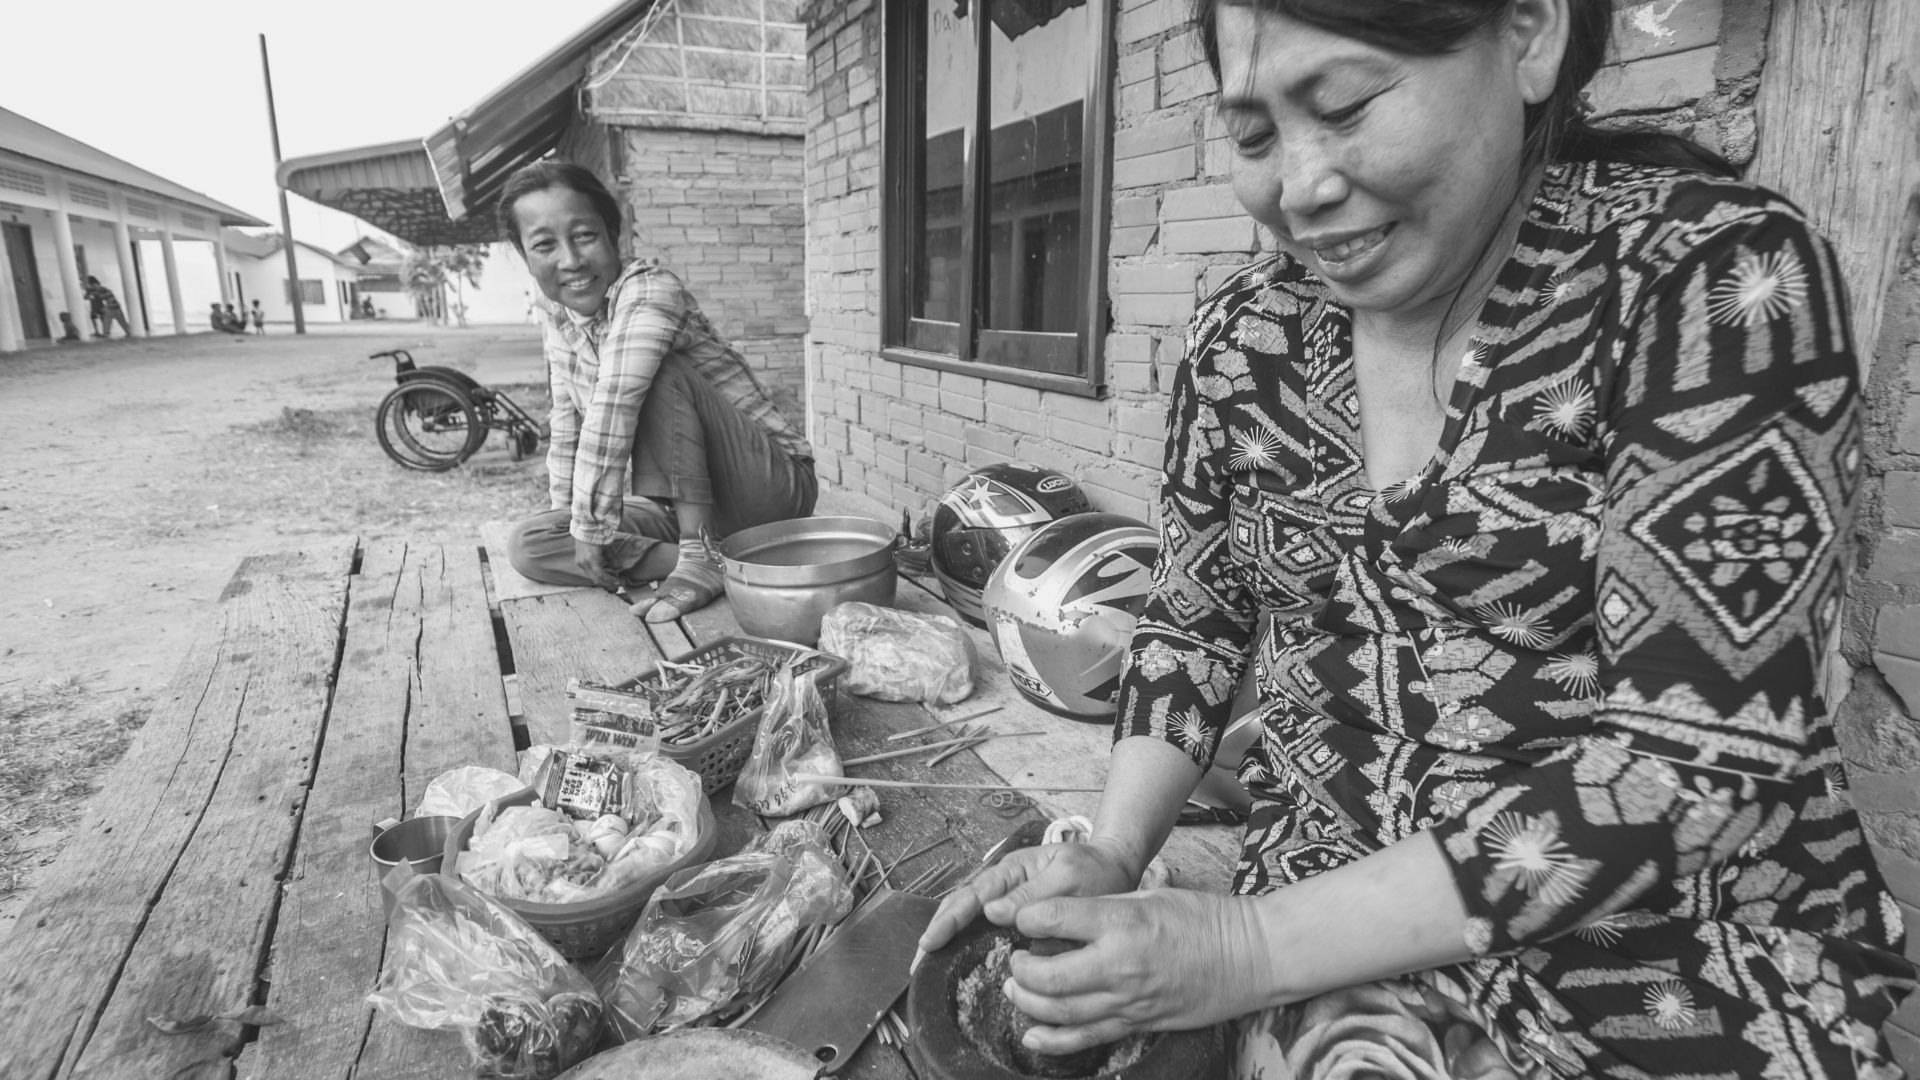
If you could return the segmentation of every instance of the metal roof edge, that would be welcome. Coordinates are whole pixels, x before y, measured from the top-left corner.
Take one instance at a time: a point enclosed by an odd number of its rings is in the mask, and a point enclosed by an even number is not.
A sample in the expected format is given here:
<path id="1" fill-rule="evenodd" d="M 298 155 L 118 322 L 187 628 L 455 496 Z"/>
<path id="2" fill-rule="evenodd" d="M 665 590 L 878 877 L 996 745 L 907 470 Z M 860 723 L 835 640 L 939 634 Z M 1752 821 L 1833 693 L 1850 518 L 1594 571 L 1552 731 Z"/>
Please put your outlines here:
<path id="1" fill-rule="evenodd" d="M 361 161 L 376 157 L 395 156 L 417 151 L 425 152 L 420 139 L 408 139 L 362 147 L 345 149 L 284 159 L 275 172 L 276 183 L 283 188 L 291 188 L 290 180 L 298 171 Z"/>
<path id="2" fill-rule="evenodd" d="M 520 92 L 547 80 L 568 64 L 584 61 L 594 45 L 620 27 L 645 12 L 656 0 L 620 0 L 575 34 L 521 70 L 475 104 L 449 119 L 448 123 L 423 138 L 450 218 L 458 222 L 470 209 L 465 204 L 464 181 L 469 162 L 460 141 L 464 129 L 508 106 L 524 106 Z M 458 177 L 441 165 L 443 160 L 460 165 Z"/>
<path id="3" fill-rule="evenodd" d="M 104 175 L 72 163 L 48 159 L 11 146 L 0 147 L 15 156 L 119 186 L 125 187 L 203 211 L 221 215 L 220 225 L 262 227 L 270 224 L 232 206 L 171 180 L 13 110 L 0 107 L 0 114 L 8 114 L 25 124 L 37 128 L 138 176 L 132 177 Z M 161 186 L 155 187 L 133 181 L 140 177 L 149 178 Z"/>

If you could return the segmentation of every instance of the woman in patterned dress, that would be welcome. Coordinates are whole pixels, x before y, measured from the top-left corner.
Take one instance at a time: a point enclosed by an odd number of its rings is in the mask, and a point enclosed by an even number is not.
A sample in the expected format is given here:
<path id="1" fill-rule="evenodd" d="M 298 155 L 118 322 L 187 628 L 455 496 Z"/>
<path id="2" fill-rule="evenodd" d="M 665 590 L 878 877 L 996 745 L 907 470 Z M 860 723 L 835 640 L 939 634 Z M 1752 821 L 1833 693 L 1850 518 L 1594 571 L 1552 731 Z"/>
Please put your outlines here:
<path id="1" fill-rule="evenodd" d="M 1189 1028 L 1235 1018 L 1238 1073 L 1249 1076 L 1897 1077 L 1879 1028 L 1913 984 L 1900 919 L 1864 843 L 1818 685 L 1842 593 L 1842 547 L 1859 470 L 1857 364 L 1833 255 L 1795 207 L 1678 139 L 1600 134 L 1581 124 L 1577 97 L 1606 52 L 1611 4 L 1591 0 L 1208 0 L 1197 14 L 1243 207 L 1279 239 L 1280 253 L 1237 274 L 1197 310 L 1173 389 L 1156 584 L 1133 641 L 1094 841 L 1018 852 L 948 900 L 921 944 L 934 949 L 975 916 L 1086 944 L 1059 957 L 1016 956 L 1008 998 L 1042 1022 L 1029 1043 L 1059 1053 L 1139 1030 Z M 1239 768 L 1256 801 L 1230 898 L 1174 889 L 1130 893 L 1205 766 L 1249 666 L 1261 693 L 1263 730 Z"/>

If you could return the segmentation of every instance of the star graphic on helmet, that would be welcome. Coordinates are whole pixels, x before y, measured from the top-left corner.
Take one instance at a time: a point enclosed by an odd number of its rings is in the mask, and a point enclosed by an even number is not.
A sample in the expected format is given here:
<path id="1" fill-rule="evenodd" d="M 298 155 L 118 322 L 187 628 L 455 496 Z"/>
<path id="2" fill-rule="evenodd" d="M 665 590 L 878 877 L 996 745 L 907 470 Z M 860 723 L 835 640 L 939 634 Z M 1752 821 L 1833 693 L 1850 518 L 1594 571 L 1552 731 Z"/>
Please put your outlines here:
<path id="1" fill-rule="evenodd" d="M 963 497 L 968 498 L 976 509 L 983 511 L 988 511 L 992 509 L 992 501 L 997 493 L 994 484 L 985 477 L 976 477 L 972 482 L 972 486 L 962 493 Z"/>

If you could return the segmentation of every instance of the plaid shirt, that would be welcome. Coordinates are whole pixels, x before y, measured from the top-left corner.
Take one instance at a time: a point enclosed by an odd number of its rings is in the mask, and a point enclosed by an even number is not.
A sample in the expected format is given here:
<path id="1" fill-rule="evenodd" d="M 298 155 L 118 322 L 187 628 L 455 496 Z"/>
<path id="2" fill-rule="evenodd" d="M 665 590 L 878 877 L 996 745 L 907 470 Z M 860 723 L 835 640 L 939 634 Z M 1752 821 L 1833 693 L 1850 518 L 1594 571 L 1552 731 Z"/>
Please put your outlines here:
<path id="1" fill-rule="evenodd" d="M 779 413 L 739 352 L 717 335 L 689 291 L 675 274 L 648 262 L 632 260 L 608 292 L 601 314 L 586 319 L 558 306 L 544 328 L 544 349 L 549 371 L 552 402 L 548 464 L 551 507 L 571 509 L 571 535 L 580 540 L 604 545 L 615 539 L 628 486 L 636 421 L 660 364 L 667 355 L 679 355 L 747 417 L 758 423 L 793 459 L 810 460 L 813 452 L 800 431 Z"/>

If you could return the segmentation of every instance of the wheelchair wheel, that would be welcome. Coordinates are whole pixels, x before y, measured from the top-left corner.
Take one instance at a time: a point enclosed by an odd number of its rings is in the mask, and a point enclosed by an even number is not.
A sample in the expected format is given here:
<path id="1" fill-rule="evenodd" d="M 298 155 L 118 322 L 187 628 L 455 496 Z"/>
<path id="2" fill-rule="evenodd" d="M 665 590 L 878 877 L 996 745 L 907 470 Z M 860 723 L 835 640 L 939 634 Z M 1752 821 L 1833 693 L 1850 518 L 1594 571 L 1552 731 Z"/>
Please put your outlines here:
<path id="1" fill-rule="evenodd" d="M 387 394 L 379 406 L 376 419 L 376 436 L 386 454 L 403 467 L 425 471 L 445 471 L 465 460 L 484 443 L 488 429 L 481 423 L 469 399 L 457 388 L 441 381 L 423 380 L 403 384 Z"/>

